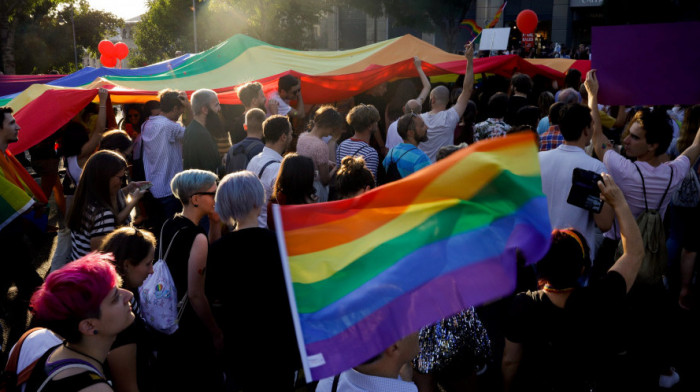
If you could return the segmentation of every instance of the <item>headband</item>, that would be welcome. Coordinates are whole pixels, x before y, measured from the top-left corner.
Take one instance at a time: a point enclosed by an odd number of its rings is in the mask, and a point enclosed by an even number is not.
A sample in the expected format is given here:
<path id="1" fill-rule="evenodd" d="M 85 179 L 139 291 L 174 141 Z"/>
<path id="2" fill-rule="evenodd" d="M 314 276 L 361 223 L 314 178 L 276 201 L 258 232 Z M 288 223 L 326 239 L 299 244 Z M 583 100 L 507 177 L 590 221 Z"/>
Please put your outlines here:
<path id="1" fill-rule="evenodd" d="M 580 247 L 582 252 L 582 255 L 585 259 L 586 252 L 582 241 L 580 237 L 573 231 L 569 229 L 561 229 L 563 230 L 559 230 L 559 232 L 564 233 L 576 240 Z"/>

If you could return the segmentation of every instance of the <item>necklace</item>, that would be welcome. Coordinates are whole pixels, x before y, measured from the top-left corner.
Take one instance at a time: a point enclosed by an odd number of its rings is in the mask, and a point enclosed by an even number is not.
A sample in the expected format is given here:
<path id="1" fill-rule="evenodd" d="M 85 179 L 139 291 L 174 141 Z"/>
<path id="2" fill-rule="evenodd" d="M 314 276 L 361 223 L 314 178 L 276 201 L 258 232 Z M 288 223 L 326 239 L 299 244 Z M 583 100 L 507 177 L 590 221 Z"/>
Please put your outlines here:
<path id="1" fill-rule="evenodd" d="M 102 366 L 103 366 L 103 361 L 101 361 L 92 356 L 87 354 L 72 347 L 68 346 L 68 344 L 65 340 L 62 345 L 67 349 L 86 357 L 91 359 L 96 362 Z"/>

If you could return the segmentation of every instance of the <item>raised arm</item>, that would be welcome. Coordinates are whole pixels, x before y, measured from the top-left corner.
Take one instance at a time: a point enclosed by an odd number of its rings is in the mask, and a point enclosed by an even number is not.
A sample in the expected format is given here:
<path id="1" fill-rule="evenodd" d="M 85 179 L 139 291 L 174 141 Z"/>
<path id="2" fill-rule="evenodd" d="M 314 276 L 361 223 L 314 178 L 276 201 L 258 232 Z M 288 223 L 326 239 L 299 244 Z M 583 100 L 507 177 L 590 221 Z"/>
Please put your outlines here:
<path id="1" fill-rule="evenodd" d="M 431 86 L 429 80 L 424 72 L 422 68 L 422 63 L 420 59 L 416 56 L 414 56 L 414 64 L 421 80 L 422 85 L 422 89 L 419 95 L 416 100 L 423 104 L 428 95 L 430 91 Z"/>
<path id="2" fill-rule="evenodd" d="M 588 71 L 585 83 L 585 86 L 588 93 L 588 107 L 590 108 L 593 119 L 593 128 L 592 143 L 597 157 L 602 161 L 606 151 L 613 148 L 612 144 L 604 134 L 602 128 L 600 115 L 598 109 L 598 101 L 597 97 L 599 86 L 595 68 Z"/>
<path id="3" fill-rule="evenodd" d="M 693 166 L 698 158 L 700 154 L 700 128 L 695 136 L 693 143 L 687 148 L 681 154 L 687 156 L 690 161 L 691 170 L 693 170 Z"/>
<path id="4" fill-rule="evenodd" d="M 644 257 L 644 246 L 640 230 L 622 192 L 613 180 L 611 176 L 606 173 L 602 173 L 603 182 L 597 182 L 601 192 L 601 198 L 614 209 L 620 229 L 621 238 L 623 249 L 623 254 L 610 269 L 621 274 L 625 280 L 628 293 L 634 282 Z"/>
<path id="5" fill-rule="evenodd" d="M 474 80 L 474 70 L 473 65 L 474 47 L 468 42 L 465 46 L 465 57 L 467 62 L 462 92 L 458 97 L 457 101 L 453 107 L 461 118 L 467 106 L 473 90 Z"/>
<path id="6" fill-rule="evenodd" d="M 305 110 L 303 98 L 301 88 L 297 94 L 297 103 L 296 108 L 291 110 L 288 114 L 291 117 L 295 117 L 301 119 L 305 118 Z"/>
<path id="7" fill-rule="evenodd" d="M 183 120 L 183 124 L 186 126 L 191 122 L 194 116 L 194 115 L 191 104 L 187 97 L 187 93 L 183 91 L 182 90 L 179 94 L 179 98 L 183 105 L 184 105 L 185 111 L 183 114 L 182 118 Z"/>
<path id="8" fill-rule="evenodd" d="M 109 91 L 103 88 L 98 89 L 99 104 L 99 108 L 97 120 L 87 143 L 84 143 L 78 156 L 78 162 L 81 168 L 87 160 L 97 149 L 102 138 L 102 136 L 106 129 L 106 111 L 107 101 L 109 97 Z"/>

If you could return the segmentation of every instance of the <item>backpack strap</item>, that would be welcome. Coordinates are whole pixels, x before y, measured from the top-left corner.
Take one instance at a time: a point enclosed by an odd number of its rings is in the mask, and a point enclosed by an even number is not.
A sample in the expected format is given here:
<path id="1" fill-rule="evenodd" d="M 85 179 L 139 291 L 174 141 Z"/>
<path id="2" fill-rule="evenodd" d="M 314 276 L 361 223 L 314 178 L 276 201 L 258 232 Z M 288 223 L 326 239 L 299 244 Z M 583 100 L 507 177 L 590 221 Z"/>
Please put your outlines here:
<path id="1" fill-rule="evenodd" d="M 257 144 L 255 141 L 251 141 L 246 147 L 244 150 L 244 151 L 246 155 L 247 156 Z"/>
<path id="2" fill-rule="evenodd" d="M 339 374 L 335 376 L 334 375 L 332 386 L 332 392 L 337 392 L 339 382 L 340 374 Z"/>
<path id="3" fill-rule="evenodd" d="M 167 260 L 167 257 L 169 253 L 169 251 L 176 237 L 182 229 L 181 227 L 175 234 L 171 240 L 166 250 L 165 256 L 163 258 L 162 249 L 162 245 L 159 249 L 159 259 L 163 260 Z M 165 226 L 165 223 L 161 228 L 160 236 L 159 239 L 159 243 L 162 244 L 163 234 L 163 230 Z"/>
<path id="4" fill-rule="evenodd" d="M 414 146 L 413 148 L 406 151 L 395 161 L 393 161 L 393 152 L 392 155 L 392 162 L 398 163 L 406 154 L 418 148 Z"/>
<path id="5" fill-rule="evenodd" d="M 642 181 L 643 193 L 645 205 L 645 211 L 649 211 L 647 200 L 644 178 L 639 167 L 638 167 L 635 162 L 634 165 L 638 172 L 640 176 Z M 664 200 L 667 194 L 673 179 L 673 170 L 671 167 L 671 174 L 666 188 L 657 208 L 657 210 L 660 210 Z"/>
<path id="6" fill-rule="evenodd" d="M 258 174 L 258 177 L 260 180 L 264 172 L 269 165 L 273 163 L 279 163 L 279 161 L 273 160 L 269 161 L 268 161 L 261 169 Z"/>
<path id="7" fill-rule="evenodd" d="M 642 183 L 644 200 L 645 204 L 645 211 L 649 211 L 648 206 L 646 193 L 645 184 L 644 178 L 641 172 L 641 171 L 636 163 L 634 163 L 634 165 L 639 174 L 641 178 Z"/>
<path id="8" fill-rule="evenodd" d="M 668 192 L 673 179 L 673 170 L 671 167 L 671 174 L 669 180 L 669 181 L 662 197 L 658 207 L 657 206 L 657 210 L 660 210 L 664 200 L 667 195 Z"/>
<path id="9" fill-rule="evenodd" d="M 353 157 L 357 155 L 357 153 L 359 153 L 364 147 L 365 149 L 365 145 L 363 145 L 355 151 L 352 155 Z"/>

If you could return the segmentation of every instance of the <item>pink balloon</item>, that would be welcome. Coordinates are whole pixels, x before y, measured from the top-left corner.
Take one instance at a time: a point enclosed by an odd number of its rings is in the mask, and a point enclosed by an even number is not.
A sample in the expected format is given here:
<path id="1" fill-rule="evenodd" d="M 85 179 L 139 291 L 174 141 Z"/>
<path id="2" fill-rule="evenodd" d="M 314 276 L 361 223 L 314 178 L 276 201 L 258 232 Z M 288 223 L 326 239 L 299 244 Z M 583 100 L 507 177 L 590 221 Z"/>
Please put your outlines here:
<path id="1" fill-rule="evenodd" d="M 521 33 L 526 34 L 532 33 L 536 30 L 538 22 L 537 14 L 533 10 L 525 9 L 519 13 L 516 19 L 516 24 Z"/>
<path id="2" fill-rule="evenodd" d="M 115 47 L 114 45 L 111 41 L 107 40 L 102 40 L 98 45 L 98 50 L 100 54 L 110 57 L 115 57 Z"/>
<path id="3" fill-rule="evenodd" d="M 100 62 L 103 66 L 108 67 L 115 67 L 117 64 L 117 57 L 107 56 L 103 54 L 103 55 L 100 56 Z"/>
<path id="4" fill-rule="evenodd" d="M 115 49 L 115 57 L 121 60 L 122 60 L 127 57 L 129 53 L 129 49 L 127 45 L 126 44 L 122 42 L 118 42 L 118 43 L 114 45 Z"/>

